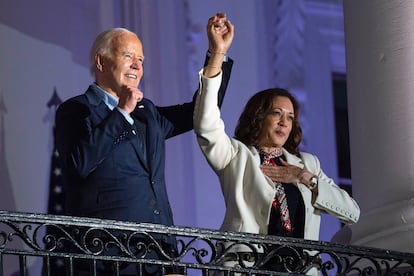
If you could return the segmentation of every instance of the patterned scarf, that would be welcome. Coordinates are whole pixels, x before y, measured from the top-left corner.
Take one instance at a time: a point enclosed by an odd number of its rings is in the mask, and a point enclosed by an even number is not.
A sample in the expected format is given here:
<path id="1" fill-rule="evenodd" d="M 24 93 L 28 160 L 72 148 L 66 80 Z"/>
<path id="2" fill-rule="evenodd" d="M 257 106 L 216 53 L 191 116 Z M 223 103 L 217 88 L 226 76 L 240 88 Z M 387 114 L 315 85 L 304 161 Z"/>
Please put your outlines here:
<path id="1" fill-rule="evenodd" d="M 280 215 L 283 227 L 285 231 L 290 232 L 292 231 L 292 229 L 287 200 L 285 191 L 281 183 L 275 183 L 276 189 L 276 194 L 273 200 L 272 205 L 274 208 L 280 211 Z M 259 146 L 255 146 L 259 153 L 263 158 L 262 165 L 267 165 L 276 166 L 275 158 L 277 158 L 283 155 L 283 152 L 281 148 L 277 148 L 269 153 L 264 152 Z"/>

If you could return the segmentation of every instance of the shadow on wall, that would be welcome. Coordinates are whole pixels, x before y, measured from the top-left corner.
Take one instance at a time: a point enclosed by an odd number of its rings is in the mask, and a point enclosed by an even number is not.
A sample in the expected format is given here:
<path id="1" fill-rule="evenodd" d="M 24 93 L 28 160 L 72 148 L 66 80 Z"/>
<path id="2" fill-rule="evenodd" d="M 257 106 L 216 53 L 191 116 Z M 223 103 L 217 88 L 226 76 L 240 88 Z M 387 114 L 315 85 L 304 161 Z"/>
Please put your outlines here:
<path id="1" fill-rule="evenodd" d="M 12 187 L 12 183 L 10 177 L 6 156 L 5 126 L 4 125 L 5 117 L 7 113 L 7 109 L 4 103 L 3 97 L 1 94 L 0 103 L 0 184 L 0 210 L 17 211 L 13 192 Z M 5 267 L 4 275 L 6 276 L 10 275 L 13 276 L 21 275 L 17 272 L 13 272 L 13 270 L 7 267 L 18 267 L 18 260 L 15 258 L 10 258 L 10 260 L 2 260 L 9 265 Z"/>
<path id="2" fill-rule="evenodd" d="M 0 139 L 0 181 L 1 185 L 0 202 L 0 210 L 4 210 L 17 211 L 13 193 L 11 180 L 7 163 L 6 154 L 5 128 L 4 124 L 5 118 L 7 111 L 7 109 L 4 103 L 3 97 L 1 94 L 0 103 L 0 134 L 1 132 Z"/>
<path id="3" fill-rule="evenodd" d="M 89 49 L 94 37 L 87 38 L 86 35 L 95 33 L 99 26 L 97 26 L 97 20 L 90 20 L 92 15 L 93 17 L 99 7 L 99 1 L 95 0 L 87 1 L 80 0 L 64 1 L 43 0 L 37 1 L 16 0 L 12 1 L 0 1 L 0 23 L 36 39 L 58 45 L 69 50 L 72 54 L 74 62 L 84 66 L 88 66 L 88 61 Z"/>

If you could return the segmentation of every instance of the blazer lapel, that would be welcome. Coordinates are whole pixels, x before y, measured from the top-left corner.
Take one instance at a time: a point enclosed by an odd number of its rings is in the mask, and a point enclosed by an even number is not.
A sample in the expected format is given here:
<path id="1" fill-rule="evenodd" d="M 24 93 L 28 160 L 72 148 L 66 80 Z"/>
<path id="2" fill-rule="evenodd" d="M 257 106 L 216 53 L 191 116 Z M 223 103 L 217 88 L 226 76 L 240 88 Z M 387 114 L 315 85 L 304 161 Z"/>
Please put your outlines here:
<path id="1" fill-rule="evenodd" d="M 249 146 L 249 150 L 250 150 L 254 158 L 257 162 L 259 165 L 260 163 L 260 157 L 259 153 L 255 147 L 253 146 Z"/>
<path id="2" fill-rule="evenodd" d="M 297 156 L 290 153 L 285 149 L 283 147 L 283 153 L 286 158 L 286 160 L 288 163 L 299 167 L 302 168 L 304 167 L 304 164 L 301 158 L 297 157 Z"/>
<path id="3" fill-rule="evenodd" d="M 85 95 L 87 99 L 90 104 L 91 105 L 96 107 L 94 110 L 99 120 L 103 120 L 111 111 L 104 101 L 100 98 L 95 90 L 95 89 L 91 84 L 85 93 Z"/>
<path id="4" fill-rule="evenodd" d="M 136 137 L 132 139 L 132 143 L 137 154 L 144 168 L 148 171 L 149 171 L 148 153 L 148 143 L 147 134 L 146 127 L 147 129 L 145 122 L 143 122 L 137 119 L 133 120 L 135 121 L 134 127 L 137 133 Z"/>
<path id="5" fill-rule="evenodd" d="M 102 120 L 108 115 L 111 111 L 102 99 L 98 95 L 95 91 L 93 86 L 90 86 L 85 94 L 90 104 L 97 107 L 95 110 L 97 116 Z M 140 137 L 139 129 L 134 126 L 133 127 L 137 134 L 138 137 L 131 137 L 131 143 L 137 155 L 140 160 L 143 167 L 149 172 L 149 169 L 147 160 L 147 156 L 145 148 L 143 149 L 140 139 L 146 139 L 146 137 Z M 138 116 L 140 121 L 145 125 L 147 124 L 145 116 Z M 148 143 L 146 140 L 145 142 L 146 146 Z M 135 113 L 136 116 L 139 113 Z"/>
<path id="6" fill-rule="evenodd" d="M 149 172 L 151 168 L 151 155 L 152 143 L 150 142 L 148 137 L 151 137 L 150 130 L 151 132 L 148 121 L 148 117 L 146 115 L 145 105 L 140 103 L 139 103 L 135 109 L 143 109 L 140 111 L 132 114 L 135 121 L 139 121 L 142 127 L 136 130 L 139 131 L 138 135 L 142 134 L 138 138 L 133 140 L 142 139 L 143 143 L 140 143 L 140 141 L 135 141 L 134 146 L 138 154 L 141 161 Z"/>

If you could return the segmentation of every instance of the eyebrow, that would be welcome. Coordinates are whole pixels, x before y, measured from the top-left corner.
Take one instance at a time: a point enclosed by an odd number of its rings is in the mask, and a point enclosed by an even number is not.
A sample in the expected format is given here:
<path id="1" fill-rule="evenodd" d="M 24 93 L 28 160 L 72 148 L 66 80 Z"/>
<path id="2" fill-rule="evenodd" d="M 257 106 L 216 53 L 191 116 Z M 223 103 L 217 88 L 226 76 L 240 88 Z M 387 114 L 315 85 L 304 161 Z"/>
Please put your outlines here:
<path id="1" fill-rule="evenodd" d="M 138 57 L 144 58 L 144 56 L 142 55 L 135 54 L 134 52 L 128 51 L 127 50 L 125 51 L 120 52 L 123 54 L 129 54 L 134 55 Z"/>
<path id="2" fill-rule="evenodd" d="M 279 107 L 274 107 L 276 108 L 272 108 L 272 110 L 276 110 L 277 109 L 287 113 L 295 115 L 293 114 L 295 114 L 294 111 L 288 111 L 284 109 Z"/>

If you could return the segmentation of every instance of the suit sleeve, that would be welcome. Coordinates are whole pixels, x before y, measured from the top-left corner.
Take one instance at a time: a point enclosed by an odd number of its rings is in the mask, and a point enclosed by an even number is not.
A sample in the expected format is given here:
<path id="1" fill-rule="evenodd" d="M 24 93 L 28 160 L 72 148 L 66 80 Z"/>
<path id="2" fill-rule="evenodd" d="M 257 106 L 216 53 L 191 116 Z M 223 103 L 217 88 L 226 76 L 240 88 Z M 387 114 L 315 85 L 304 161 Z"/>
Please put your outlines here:
<path id="1" fill-rule="evenodd" d="M 232 59 L 228 57 L 228 60 L 225 62 L 223 62 L 222 69 L 222 79 L 218 93 L 218 105 L 221 109 L 222 103 L 223 105 L 224 98 L 230 78 L 232 68 L 233 64 L 233 60 Z M 206 55 L 206 60 L 205 58 L 204 66 L 206 66 L 208 62 L 210 56 Z M 196 92 L 193 97 L 193 102 L 195 102 L 195 99 L 197 95 Z"/>
<path id="2" fill-rule="evenodd" d="M 344 223 L 349 224 L 355 223 L 358 221 L 360 214 L 360 209 L 356 201 L 344 190 L 334 183 L 334 181 L 325 174 L 321 169 L 319 159 L 314 155 L 302 153 L 308 168 L 319 177 L 318 190 L 318 194 L 314 200 L 313 205 L 316 208 L 332 215 L 336 217 Z M 313 166 L 308 164 L 313 163 Z"/>
<path id="3" fill-rule="evenodd" d="M 194 94 L 191 102 L 185 103 L 180 105 L 176 105 L 161 107 L 157 107 L 160 114 L 172 123 L 173 127 L 174 126 L 171 132 L 166 134 L 166 138 L 170 138 L 183 133 L 189 131 L 193 129 L 193 116 L 195 103 L 198 89 Z M 228 61 L 224 62 L 222 66 L 222 79 L 219 90 L 218 95 L 218 106 L 221 107 L 224 99 L 230 78 L 233 64 L 233 60 L 229 58 Z M 205 65 L 208 60 L 208 56 L 206 56 Z"/>

